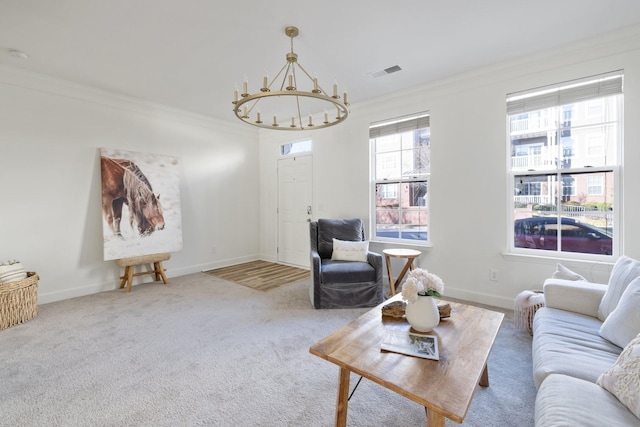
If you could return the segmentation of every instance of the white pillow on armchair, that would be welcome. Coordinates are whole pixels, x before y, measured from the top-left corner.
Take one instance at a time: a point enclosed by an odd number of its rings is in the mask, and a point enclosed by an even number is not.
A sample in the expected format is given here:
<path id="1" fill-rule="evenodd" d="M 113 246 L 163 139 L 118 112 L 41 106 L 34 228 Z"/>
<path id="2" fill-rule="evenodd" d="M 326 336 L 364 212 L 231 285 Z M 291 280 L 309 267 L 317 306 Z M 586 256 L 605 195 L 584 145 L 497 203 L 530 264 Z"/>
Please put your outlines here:
<path id="1" fill-rule="evenodd" d="M 333 245 L 332 260 L 367 262 L 367 257 L 369 242 L 367 241 L 344 241 L 333 238 Z"/>

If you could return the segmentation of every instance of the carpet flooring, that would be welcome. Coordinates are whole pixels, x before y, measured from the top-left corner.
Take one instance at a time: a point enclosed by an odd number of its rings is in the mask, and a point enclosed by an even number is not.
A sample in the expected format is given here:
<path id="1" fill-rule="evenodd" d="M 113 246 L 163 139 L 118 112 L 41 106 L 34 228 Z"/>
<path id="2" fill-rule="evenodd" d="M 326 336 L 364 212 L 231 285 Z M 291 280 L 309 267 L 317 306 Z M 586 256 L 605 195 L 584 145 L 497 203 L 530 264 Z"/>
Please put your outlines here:
<path id="1" fill-rule="evenodd" d="M 206 273 L 216 276 L 225 280 L 240 284 L 251 288 L 265 292 L 309 278 L 310 272 L 308 270 L 260 260 L 232 266 L 206 271 Z"/>
<path id="2" fill-rule="evenodd" d="M 265 426 L 292 426 L 319 427 L 333 425 L 339 372 L 338 367 L 309 353 L 312 344 L 368 310 L 360 309 L 314 310 L 308 300 L 308 280 L 264 292 L 237 285 L 209 274 L 197 273 L 169 279 L 169 285 L 150 283 L 134 286 L 130 294 L 117 290 L 41 305 L 38 317 L 0 332 L 0 426 Z M 531 367 L 531 338 L 526 330 L 514 329 L 512 312 L 507 312 L 489 359 L 490 387 L 478 388 L 462 426 L 533 426 L 535 390 Z M 349 402 L 348 426 L 408 427 L 425 425 L 425 409 L 402 396 L 364 379 Z M 447 420 L 446 427 L 461 425 Z M 351 384 L 355 385 L 359 377 L 352 375 Z"/>

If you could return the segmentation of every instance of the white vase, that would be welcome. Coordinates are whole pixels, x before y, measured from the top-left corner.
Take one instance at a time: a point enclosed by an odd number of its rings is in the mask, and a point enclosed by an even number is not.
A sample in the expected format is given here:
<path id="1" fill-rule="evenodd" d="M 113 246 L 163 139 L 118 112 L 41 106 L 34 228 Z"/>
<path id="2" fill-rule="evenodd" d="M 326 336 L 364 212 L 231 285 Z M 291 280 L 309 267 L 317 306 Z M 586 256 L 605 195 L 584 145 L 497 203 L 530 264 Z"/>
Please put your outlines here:
<path id="1" fill-rule="evenodd" d="M 417 302 L 408 303 L 405 312 L 406 318 L 412 328 L 420 332 L 428 332 L 430 331 L 439 324 L 440 317 L 438 308 L 435 299 L 430 296 L 418 296 Z"/>

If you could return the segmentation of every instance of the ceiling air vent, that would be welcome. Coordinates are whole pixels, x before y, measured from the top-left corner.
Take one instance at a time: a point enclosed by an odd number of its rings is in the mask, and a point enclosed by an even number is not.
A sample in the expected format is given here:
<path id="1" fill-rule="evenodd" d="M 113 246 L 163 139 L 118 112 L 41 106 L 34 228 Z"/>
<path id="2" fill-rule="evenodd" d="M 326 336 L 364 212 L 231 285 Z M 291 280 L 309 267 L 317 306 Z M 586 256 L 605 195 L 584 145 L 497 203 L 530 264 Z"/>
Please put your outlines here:
<path id="1" fill-rule="evenodd" d="M 375 78 L 379 77 L 393 73 L 397 72 L 401 70 L 402 70 L 400 66 L 396 65 L 393 66 L 380 71 L 370 73 L 368 74 Z"/>

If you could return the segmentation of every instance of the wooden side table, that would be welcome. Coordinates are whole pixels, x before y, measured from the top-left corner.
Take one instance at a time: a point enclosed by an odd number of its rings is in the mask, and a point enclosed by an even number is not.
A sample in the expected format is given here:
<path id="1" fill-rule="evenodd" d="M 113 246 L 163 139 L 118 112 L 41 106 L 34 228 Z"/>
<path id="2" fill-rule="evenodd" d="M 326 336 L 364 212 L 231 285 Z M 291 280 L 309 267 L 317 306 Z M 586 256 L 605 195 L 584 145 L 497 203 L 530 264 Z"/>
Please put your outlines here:
<path id="1" fill-rule="evenodd" d="M 414 259 L 421 255 L 421 251 L 410 249 L 385 249 L 383 252 L 385 257 L 391 294 L 391 296 L 395 295 L 396 289 L 401 283 L 406 273 L 414 268 L 413 263 Z M 391 264 L 391 258 L 402 258 L 406 259 L 405 265 L 394 282 Z"/>

